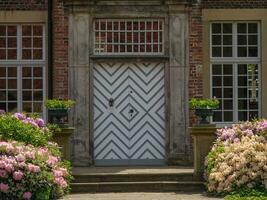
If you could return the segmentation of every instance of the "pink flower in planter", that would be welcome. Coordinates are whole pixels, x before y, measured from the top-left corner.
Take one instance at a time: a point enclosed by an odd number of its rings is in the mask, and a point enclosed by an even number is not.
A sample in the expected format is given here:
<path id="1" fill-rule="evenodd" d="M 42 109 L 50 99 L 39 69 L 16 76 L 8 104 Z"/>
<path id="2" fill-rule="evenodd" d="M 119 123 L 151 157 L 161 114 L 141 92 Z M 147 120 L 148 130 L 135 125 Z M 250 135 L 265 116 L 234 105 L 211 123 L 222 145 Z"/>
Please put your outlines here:
<path id="1" fill-rule="evenodd" d="M 36 173 L 40 172 L 40 167 L 32 164 L 28 164 L 28 170 L 31 172 Z"/>
<path id="2" fill-rule="evenodd" d="M 18 181 L 22 179 L 23 177 L 23 172 L 19 171 L 17 171 L 13 173 L 13 176 L 14 180 Z"/>
<path id="3" fill-rule="evenodd" d="M 9 188 L 8 184 L 0 183 L 0 191 L 6 193 L 7 193 Z"/>
<path id="4" fill-rule="evenodd" d="M 5 178 L 7 176 L 7 172 L 4 170 L 0 170 L 0 176 L 1 178 Z"/>
<path id="5" fill-rule="evenodd" d="M 31 199 L 32 195 L 32 193 L 30 192 L 25 192 L 23 195 L 23 199 Z"/>
<path id="6" fill-rule="evenodd" d="M 25 120 L 26 118 L 26 116 L 24 114 L 20 113 L 14 113 L 13 116 L 18 119 L 21 120 Z"/>

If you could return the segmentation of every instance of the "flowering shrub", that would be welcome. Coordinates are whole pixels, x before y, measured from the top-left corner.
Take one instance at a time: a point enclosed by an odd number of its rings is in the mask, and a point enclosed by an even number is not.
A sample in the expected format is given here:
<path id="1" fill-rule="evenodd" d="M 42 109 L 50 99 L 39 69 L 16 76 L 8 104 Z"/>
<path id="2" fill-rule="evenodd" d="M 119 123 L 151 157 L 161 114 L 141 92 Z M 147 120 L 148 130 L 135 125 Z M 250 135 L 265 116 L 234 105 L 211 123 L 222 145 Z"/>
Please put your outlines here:
<path id="1" fill-rule="evenodd" d="M 219 129 L 217 133 L 218 137 L 217 140 L 207 158 L 206 163 L 206 176 L 208 182 L 207 185 L 209 192 L 224 193 L 229 193 L 245 187 L 246 188 L 267 189 L 267 119 L 254 122 L 246 122 L 234 125 L 230 128 Z"/>
<path id="2" fill-rule="evenodd" d="M 26 117 L 23 113 L 7 114 L 2 113 L 0 116 L 0 199 L 33 199 L 37 200 L 56 199 L 67 193 L 69 189 L 69 183 L 71 179 L 70 168 L 69 162 L 61 161 L 59 148 L 56 143 L 50 142 L 51 136 L 52 136 L 51 132 L 41 118 L 36 118 Z"/>
<path id="3" fill-rule="evenodd" d="M 20 142 L 24 142 L 27 144 L 31 144 L 34 146 L 45 146 L 52 135 L 49 130 L 45 125 L 43 119 L 39 118 L 34 119 L 29 117 L 26 117 L 24 114 L 20 113 L 16 113 L 12 115 L 9 114 L 5 115 L 0 115 L 0 131 L 1 139 L 6 140 L 15 140 Z"/>
<path id="4" fill-rule="evenodd" d="M 60 161 L 59 157 L 54 156 L 46 147 L 34 147 L 31 145 L 24 145 L 21 143 L 15 141 L 9 142 L 2 142 L 0 144 L 0 191 L 2 196 L 1 199 L 54 199 L 59 197 L 66 193 L 69 189 L 69 182 L 71 177 L 66 166 L 66 164 Z"/>

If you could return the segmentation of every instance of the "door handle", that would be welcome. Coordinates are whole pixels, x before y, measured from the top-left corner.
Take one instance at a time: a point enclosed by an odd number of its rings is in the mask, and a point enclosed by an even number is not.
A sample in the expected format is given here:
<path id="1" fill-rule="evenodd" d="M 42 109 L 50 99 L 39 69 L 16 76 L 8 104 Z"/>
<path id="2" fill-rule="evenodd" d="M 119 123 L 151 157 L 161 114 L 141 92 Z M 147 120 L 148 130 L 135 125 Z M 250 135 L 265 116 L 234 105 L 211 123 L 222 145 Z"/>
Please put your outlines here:
<path id="1" fill-rule="evenodd" d="M 114 100 L 115 99 L 111 98 L 109 100 L 109 106 L 112 107 L 114 106 Z"/>
<path id="2" fill-rule="evenodd" d="M 129 111 L 130 114 L 134 113 L 134 111 L 135 110 L 131 109 Z"/>

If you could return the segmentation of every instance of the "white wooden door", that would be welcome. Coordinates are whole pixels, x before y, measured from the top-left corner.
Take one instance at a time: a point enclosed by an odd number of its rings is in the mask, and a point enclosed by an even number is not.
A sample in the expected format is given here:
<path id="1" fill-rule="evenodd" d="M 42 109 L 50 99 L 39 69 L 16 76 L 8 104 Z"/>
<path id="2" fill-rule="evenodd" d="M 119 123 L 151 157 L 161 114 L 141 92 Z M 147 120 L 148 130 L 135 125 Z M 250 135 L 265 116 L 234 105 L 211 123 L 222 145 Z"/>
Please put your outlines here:
<path id="1" fill-rule="evenodd" d="M 143 165 L 147 164 L 152 165 L 164 164 L 165 158 L 165 104 L 164 67 L 164 63 L 101 63 L 94 66 L 94 157 L 96 165 Z"/>

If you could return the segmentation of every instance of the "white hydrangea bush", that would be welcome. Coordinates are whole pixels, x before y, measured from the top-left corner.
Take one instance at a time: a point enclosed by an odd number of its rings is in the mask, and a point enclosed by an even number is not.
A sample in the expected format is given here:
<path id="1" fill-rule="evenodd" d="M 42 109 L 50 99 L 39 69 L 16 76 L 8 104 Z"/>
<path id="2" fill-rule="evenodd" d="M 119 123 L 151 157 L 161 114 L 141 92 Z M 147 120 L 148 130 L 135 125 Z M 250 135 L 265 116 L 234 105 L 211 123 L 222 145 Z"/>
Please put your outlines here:
<path id="1" fill-rule="evenodd" d="M 247 122 L 236 125 L 230 128 L 226 128 L 218 130 L 218 138 L 206 160 L 206 171 L 207 187 L 209 192 L 222 193 L 228 193 L 233 191 L 236 189 L 244 186 L 250 188 L 265 187 L 267 190 L 267 145 L 266 141 L 267 125 L 267 120 L 261 120 L 256 122 Z"/>

